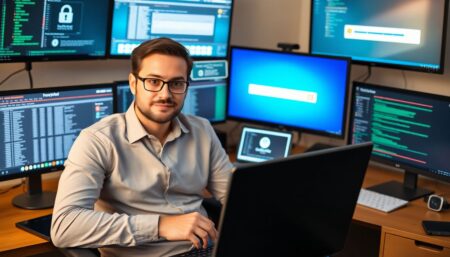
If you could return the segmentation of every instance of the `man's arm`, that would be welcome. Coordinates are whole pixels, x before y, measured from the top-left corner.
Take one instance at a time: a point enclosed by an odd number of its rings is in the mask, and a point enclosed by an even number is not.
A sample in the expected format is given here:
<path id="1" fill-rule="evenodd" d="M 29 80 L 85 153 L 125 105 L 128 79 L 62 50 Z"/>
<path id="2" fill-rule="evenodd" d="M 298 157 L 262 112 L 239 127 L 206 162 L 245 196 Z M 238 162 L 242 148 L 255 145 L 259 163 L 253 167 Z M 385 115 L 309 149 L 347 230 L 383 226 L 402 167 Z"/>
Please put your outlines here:
<path id="1" fill-rule="evenodd" d="M 133 246 L 148 242 L 159 240 L 158 229 L 159 215 L 132 215 L 94 211 L 94 205 L 99 197 L 105 178 L 112 168 L 116 159 L 116 154 L 109 141 L 84 130 L 75 141 L 65 165 L 65 169 L 60 178 L 53 214 L 51 233 L 51 237 L 54 244 L 59 247 L 99 247 L 109 245 Z"/>
<path id="2" fill-rule="evenodd" d="M 219 140 L 212 127 L 210 126 L 209 132 L 212 138 L 212 143 L 210 157 L 210 161 L 211 165 L 210 170 L 210 175 L 207 188 L 210 193 L 218 200 L 223 204 L 224 204 L 227 188 L 228 190 L 228 183 L 231 177 L 231 172 L 234 166 L 230 161 L 228 155 L 222 146 Z"/>

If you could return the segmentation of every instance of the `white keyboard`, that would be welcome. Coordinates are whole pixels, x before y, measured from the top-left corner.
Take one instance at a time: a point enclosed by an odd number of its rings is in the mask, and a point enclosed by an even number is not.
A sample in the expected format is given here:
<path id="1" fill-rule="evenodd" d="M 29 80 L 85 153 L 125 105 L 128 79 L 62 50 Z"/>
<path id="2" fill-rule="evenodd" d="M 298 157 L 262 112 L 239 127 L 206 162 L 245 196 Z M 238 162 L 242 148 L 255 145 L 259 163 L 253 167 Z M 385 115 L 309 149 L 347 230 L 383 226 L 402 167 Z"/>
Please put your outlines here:
<path id="1" fill-rule="evenodd" d="M 409 202 L 404 200 L 394 197 L 379 193 L 362 188 L 358 198 L 357 203 L 364 206 L 382 211 L 387 213 L 406 205 Z"/>

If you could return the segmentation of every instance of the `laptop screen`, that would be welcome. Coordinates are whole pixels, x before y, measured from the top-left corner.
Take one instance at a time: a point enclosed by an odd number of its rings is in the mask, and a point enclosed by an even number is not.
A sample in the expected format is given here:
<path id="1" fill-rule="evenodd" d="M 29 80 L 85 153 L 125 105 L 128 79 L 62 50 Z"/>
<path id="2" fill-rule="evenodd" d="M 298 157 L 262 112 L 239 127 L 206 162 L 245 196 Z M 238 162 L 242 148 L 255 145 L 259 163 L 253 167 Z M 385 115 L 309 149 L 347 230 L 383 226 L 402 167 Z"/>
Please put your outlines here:
<path id="1" fill-rule="evenodd" d="M 291 149 L 292 133 L 284 131 L 271 130 L 267 129 L 247 127 L 243 127 L 237 153 L 237 161 L 242 162 L 260 162 L 282 157 L 287 157 L 289 154 Z"/>

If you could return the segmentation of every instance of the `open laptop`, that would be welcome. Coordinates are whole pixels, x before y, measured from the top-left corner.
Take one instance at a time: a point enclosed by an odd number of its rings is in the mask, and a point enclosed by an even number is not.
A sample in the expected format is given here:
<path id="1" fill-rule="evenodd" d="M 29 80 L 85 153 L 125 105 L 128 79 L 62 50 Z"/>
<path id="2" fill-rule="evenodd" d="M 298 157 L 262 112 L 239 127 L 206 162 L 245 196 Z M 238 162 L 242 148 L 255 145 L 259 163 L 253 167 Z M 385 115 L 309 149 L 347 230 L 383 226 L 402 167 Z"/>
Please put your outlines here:
<path id="1" fill-rule="evenodd" d="M 240 140 L 238 146 L 236 158 L 237 163 L 260 162 L 278 158 L 287 157 L 290 153 L 293 134 L 290 132 L 271 129 L 244 126 L 242 130 Z"/>
<path id="2" fill-rule="evenodd" d="M 337 252 L 343 249 L 347 234 L 367 167 L 372 147 L 372 142 L 360 144 L 337 147 L 303 154 L 293 155 L 286 158 L 240 166 L 234 170 L 228 191 L 227 199 L 221 214 L 218 239 L 212 250 L 213 257 L 267 256 L 326 256 Z M 185 253 L 175 256 L 198 256 Z"/>

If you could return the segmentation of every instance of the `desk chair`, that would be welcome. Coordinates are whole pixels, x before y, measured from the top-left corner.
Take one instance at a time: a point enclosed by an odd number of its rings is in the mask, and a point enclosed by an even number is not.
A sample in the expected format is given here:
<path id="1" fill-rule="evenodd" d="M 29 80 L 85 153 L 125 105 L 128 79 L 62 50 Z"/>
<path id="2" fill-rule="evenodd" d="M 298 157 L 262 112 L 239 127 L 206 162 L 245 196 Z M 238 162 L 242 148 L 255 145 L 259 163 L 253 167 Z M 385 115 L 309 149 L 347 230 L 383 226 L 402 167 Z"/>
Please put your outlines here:
<path id="1" fill-rule="evenodd" d="M 222 206 L 220 202 L 211 196 L 210 198 L 205 198 L 202 203 L 203 207 L 204 207 L 208 214 L 210 219 L 215 223 L 217 229 Z M 100 252 L 95 248 L 59 248 L 59 251 L 65 255 L 63 256 L 70 257 L 96 257 L 100 256 Z"/>

